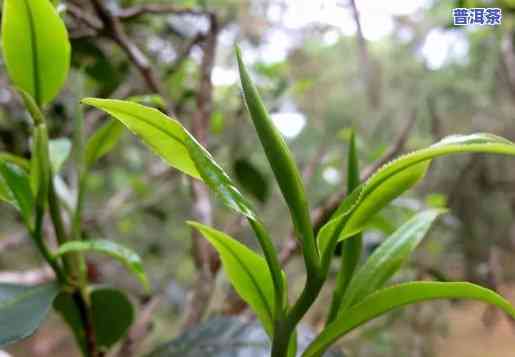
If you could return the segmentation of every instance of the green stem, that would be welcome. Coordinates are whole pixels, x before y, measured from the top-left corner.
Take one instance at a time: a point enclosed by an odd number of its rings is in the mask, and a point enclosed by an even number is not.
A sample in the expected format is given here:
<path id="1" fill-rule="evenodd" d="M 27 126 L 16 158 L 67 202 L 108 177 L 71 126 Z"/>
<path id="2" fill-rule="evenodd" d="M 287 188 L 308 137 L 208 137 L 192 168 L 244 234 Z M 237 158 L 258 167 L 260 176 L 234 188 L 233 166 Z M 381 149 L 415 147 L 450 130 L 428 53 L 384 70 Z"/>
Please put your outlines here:
<path id="1" fill-rule="evenodd" d="M 34 242 L 38 250 L 50 266 L 54 272 L 58 281 L 62 283 L 65 282 L 65 276 L 55 257 L 52 254 L 46 245 L 43 240 L 43 226 L 44 208 L 38 205 L 36 209 L 36 220 L 34 229 L 31 233 Z"/>
<path id="2" fill-rule="evenodd" d="M 330 324 L 336 318 L 348 286 L 360 260 L 362 248 L 362 235 L 361 234 L 350 238 L 343 242 L 342 243 L 342 252 L 340 269 L 337 275 L 335 290 L 334 289 L 329 312 L 328 317 L 326 321 L 326 325 Z"/>
<path id="3" fill-rule="evenodd" d="M 282 272 L 276 249 L 274 247 L 272 242 L 263 225 L 258 220 L 249 219 L 249 223 L 256 234 L 257 237 L 266 259 L 271 274 L 274 287 L 275 297 L 274 316 L 276 320 L 280 318 L 280 315 L 283 315 L 285 293 Z"/>
<path id="4" fill-rule="evenodd" d="M 298 300 L 287 314 L 285 321 L 278 323 L 274 335 L 272 343 L 272 357 L 282 357 L 287 356 L 289 343 L 297 325 L 315 301 L 319 294 L 323 286 L 325 279 L 323 276 L 313 276 L 309 274 L 306 283 L 306 284 Z"/>

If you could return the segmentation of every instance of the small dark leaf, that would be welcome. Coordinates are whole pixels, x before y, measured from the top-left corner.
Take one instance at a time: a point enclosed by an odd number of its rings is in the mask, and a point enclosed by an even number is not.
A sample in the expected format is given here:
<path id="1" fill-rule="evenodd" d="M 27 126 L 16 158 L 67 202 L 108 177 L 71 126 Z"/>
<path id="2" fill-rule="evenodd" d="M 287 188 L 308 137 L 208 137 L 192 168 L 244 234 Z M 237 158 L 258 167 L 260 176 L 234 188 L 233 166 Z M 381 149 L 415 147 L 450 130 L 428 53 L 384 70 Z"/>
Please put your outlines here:
<path id="1" fill-rule="evenodd" d="M 100 348 L 109 348 L 126 335 L 128 330 L 134 319 L 134 312 L 133 307 L 126 295 L 122 291 L 111 288 L 101 287 L 94 290 L 91 294 L 91 299 L 93 319 L 96 335 L 96 340 Z M 74 299 L 74 295 L 67 293 L 61 293 L 56 299 L 54 303 L 54 307 L 62 316 L 73 331 L 76 339 L 83 353 L 85 352 L 85 338 L 82 323 L 81 316 Z"/>
<path id="2" fill-rule="evenodd" d="M 245 159 L 239 159 L 234 162 L 234 170 L 235 176 L 237 180 L 246 192 L 253 195 L 256 199 L 263 203 L 266 202 L 269 195 L 269 187 L 268 182 L 263 174 L 249 161 Z"/>

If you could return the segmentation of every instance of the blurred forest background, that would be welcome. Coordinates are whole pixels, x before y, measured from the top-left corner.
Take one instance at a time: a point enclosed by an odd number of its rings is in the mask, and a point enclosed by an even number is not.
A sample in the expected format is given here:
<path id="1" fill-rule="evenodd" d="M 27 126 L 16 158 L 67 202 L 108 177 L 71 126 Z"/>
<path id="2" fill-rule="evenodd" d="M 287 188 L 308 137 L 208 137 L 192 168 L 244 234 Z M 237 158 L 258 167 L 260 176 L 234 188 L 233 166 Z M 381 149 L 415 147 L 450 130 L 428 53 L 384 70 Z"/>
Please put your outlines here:
<path id="1" fill-rule="evenodd" d="M 356 132 L 363 177 L 391 157 L 425 146 L 449 134 L 487 131 L 515 140 L 515 1 L 357 0 L 179 0 L 166 2 L 130 0 L 66 0 L 59 3 L 72 39 L 73 70 L 67 88 L 49 110 L 51 138 L 71 137 L 74 116 L 80 114 L 79 99 L 86 96 L 134 99 L 172 113 L 200 140 L 252 198 L 270 228 L 292 282 L 289 289 L 293 295 L 302 288 L 304 273 L 288 223 L 287 213 L 241 99 L 233 47 L 238 42 L 276 124 L 287 139 L 302 170 L 313 209 L 313 219 L 320 225 L 344 193 L 347 143 L 351 128 Z M 201 219 L 255 247 L 256 241 L 246 225 L 222 206 L 202 185 L 193 183 L 164 164 L 127 132 L 116 149 L 96 166 L 88 185 L 86 236 L 116 240 L 136 250 L 141 255 L 156 293 L 145 299 L 137 283 L 118 265 L 95 255 L 88 261 L 92 280 L 128 289 L 139 310 L 138 320 L 121 349 L 120 356 L 141 355 L 204 322 L 198 336 L 183 337 L 183 343 L 209 343 L 210 333 L 218 334 L 217 343 L 231 343 L 230 316 L 252 321 L 252 316 L 230 288 L 213 251 L 184 224 L 185 219 Z M 395 201 L 378 216 L 364 238 L 369 252 L 389 233 L 412 214 L 425 206 L 448 206 L 451 212 L 442 219 L 397 279 L 425 278 L 475 281 L 515 300 L 515 164 L 508 157 L 462 156 L 436 160 L 427 178 L 412 193 Z M 495 310 L 471 303 L 442 302 L 401 310 L 364 327 L 338 344 L 346 356 L 385 357 L 475 356 L 510 357 L 515 355 L 515 326 Z M 50 274 L 29 242 L 15 212 L 2 205 L 0 219 L 0 281 L 45 281 Z M 25 112 L 0 63 L 0 150 L 27 156 L 29 128 Z M 72 339 L 58 316 L 52 317 L 34 337 L 7 350 L 13 356 L 76 356 Z M 503 11 L 502 25 L 454 27 L 451 10 L 456 7 L 500 7 Z M 319 329 L 332 291 L 326 290 L 305 322 L 306 331 Z M 101 113 L 88 108 L 84 115 L 89 132 L 106 121 Z M 64 169 L 59 194 L 72 198 L 72 180 Z M 208 319 L 218 315 L 210 330 Z"/>

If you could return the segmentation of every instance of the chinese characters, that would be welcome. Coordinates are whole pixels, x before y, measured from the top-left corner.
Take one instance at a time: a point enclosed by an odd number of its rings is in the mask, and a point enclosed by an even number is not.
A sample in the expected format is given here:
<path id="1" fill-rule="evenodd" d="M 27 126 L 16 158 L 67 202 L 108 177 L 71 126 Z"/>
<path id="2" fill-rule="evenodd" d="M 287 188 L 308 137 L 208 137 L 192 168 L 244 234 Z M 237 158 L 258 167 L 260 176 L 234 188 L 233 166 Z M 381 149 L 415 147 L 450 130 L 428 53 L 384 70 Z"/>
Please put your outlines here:
<path id="1" fill-rule="evenodd" d="M 499 8 L 456 8 L 452 11 L 454 22 L 453 20 L 454 25 L 458 26 L 471 25 L 487 25 L 491 26 L 500 25 L 502 20 L 502 10 Z"/>

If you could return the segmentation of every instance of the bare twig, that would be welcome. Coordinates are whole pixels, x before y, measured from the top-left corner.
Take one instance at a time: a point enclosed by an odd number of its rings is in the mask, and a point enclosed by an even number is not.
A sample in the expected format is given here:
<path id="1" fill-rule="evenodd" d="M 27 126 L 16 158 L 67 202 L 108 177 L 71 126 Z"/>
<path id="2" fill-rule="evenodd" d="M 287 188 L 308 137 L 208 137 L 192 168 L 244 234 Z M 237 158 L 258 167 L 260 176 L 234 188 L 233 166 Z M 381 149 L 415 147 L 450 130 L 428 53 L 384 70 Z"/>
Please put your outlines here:
<path id="1" fill-rule="evenodd" d="M 166 98 L 159 82 L 147 57 L 128 37 L 119 18 L 112 14 L 109 9 L 105 6 L 101 0 L 90 0 L 95 10 L 97 15 L 103 24 L 103 33 L 112 39 L 127 55 L 130 60 L 138 70 L 142 76 L 150 90 L 161 95 L 164 98 Z M 170 113 L 172 110 L 170 107 L 169 109 Z"/>
<path id="2" fill-rule="evenodd" d="M 363 72 L 363 76 L 367 90 L 369 102 L 373 107 L 377 107 L 379 101 L 378 99 L 377 90 L 373 83 L 373 67 L 366 40 L 363 33 L 360 17 L 359 11 L 356 4 L 355 0 L 350 0 L 350 5 L 356 26 L 356 33 L 361 65 L 360 66 Z"/>
<path id="3" fill-rule="evenodd" d="M 115 15 L 118 17 L 125 20 L 134 18 L 139 16 L 148 14 L 167 15 L 173 14 L 176 15 L 213 15 L 206 11 L 192 8 L 188 7 L 183 7 L 172 4 L 164 4 L 145 4 L 137 5 L 127 8 L 121 10 Z"/>

